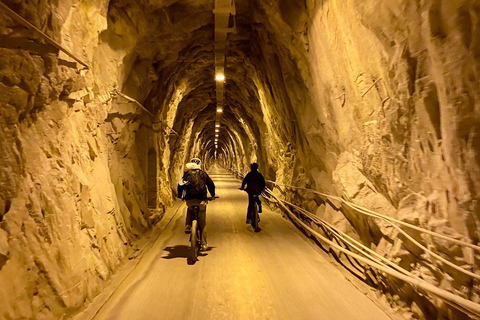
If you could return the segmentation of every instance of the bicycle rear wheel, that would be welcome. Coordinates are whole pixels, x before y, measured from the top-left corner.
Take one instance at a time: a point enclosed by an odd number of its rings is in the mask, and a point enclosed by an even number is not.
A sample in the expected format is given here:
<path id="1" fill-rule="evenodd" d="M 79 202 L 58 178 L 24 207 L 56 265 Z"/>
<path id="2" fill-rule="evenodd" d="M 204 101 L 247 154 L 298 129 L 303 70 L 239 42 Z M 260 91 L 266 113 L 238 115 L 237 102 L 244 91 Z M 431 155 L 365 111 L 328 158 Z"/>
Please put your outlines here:
<path id="1" fill-rule="evenodd" d="M 196 262 L 198 259 L 197 260 L 198 252 L 197 242 L 198 240 L 198 233 L 197 231 L 198 227 L 197 220 L 194 220 L 192 223 L 191 236 L 191 244 L 190 253 L 192 261 L 192 262 Z"/>

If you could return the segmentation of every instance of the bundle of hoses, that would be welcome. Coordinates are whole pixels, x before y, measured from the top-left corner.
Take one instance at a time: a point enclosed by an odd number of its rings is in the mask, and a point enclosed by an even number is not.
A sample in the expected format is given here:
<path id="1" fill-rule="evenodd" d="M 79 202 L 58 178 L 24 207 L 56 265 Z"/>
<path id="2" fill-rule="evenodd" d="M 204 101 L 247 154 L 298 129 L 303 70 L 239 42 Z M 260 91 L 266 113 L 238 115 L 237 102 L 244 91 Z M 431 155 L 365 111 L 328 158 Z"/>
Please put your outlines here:
<path id="1" fill-rule="evenodd" d="M 285 210 L 291 219 L 318 239 L 339 251 L 384 273 L 406 282 L 417 288 L 419 288 L 440 298 L 446 303 L 464 312 L 480 316 L 480 305 L 474 302 L 437 287 L 411 273 L 389 260 L 342 232 L 336 229 L 330 224 L 304 209 L 291 203 L 281 199 L 274 195 L 272 191 L 267 188 L 265 192 L 264 197 L 277 204 Z M 319 195 L 325 199 L 329 199 L 339 201 L 358 212 L 374 218 L 381 219 L 389 223 L 404 236 L 424 251 L 433 258 L 475 279 L 480 279 L 480 275 L 475 274 L 456 265 L 433 252 L 421 244 L 399 227 L 396 224 L 411 228 L 416 230 L 475 250 L 480 252 L 480 247 L 470 243 L 452 238 L 378 213 L 354 204 L 339 197 L 326 194 L 310 189 L 285 185 L 279 185 L 281 186 L 312 192 Z M 354 249 L 357 253 L 345 248 L 320 234 L 295 215 L 289 208 L 290 206 L 305 217 L 329 231 L 332 236 Z M 236 170 L 232 170 L 238 177 L 245 176 Z M 275 186 L 279 186 L 275 181 L 267 180 Z"/>

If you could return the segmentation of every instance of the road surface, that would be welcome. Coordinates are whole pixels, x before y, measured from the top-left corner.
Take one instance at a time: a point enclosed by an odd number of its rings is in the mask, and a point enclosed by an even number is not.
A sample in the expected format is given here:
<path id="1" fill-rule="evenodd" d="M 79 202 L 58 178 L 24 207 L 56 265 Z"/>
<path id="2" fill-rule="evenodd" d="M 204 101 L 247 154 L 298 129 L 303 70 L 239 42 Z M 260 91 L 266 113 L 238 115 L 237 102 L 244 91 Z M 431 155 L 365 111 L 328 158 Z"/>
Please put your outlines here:
<path id="1" fill-rule="evenodd" d="M 261 232 L 255 233 L 245 222 L 247 202 L 247 194 L 238 190 L 241 183 L 225 171 L 216 168 L 209 173 L 216 185 L 219 199 L 208 204 L 207 213 L 208 242 L 211 249 L 204 253 L 194 265 L 187 264 L 188 246 L 188 236 L 184 234 L 185 211 L 184 207 L 175 215 L 149 251 L 98 312 L 94 319 L 150 320 L 155 319 L 284 319 L 361 320 L 392 319 L 347 279 L 344 275 L 299 232 L 287 221 L 278 214 L 267 210 L 261 215 Z"/>

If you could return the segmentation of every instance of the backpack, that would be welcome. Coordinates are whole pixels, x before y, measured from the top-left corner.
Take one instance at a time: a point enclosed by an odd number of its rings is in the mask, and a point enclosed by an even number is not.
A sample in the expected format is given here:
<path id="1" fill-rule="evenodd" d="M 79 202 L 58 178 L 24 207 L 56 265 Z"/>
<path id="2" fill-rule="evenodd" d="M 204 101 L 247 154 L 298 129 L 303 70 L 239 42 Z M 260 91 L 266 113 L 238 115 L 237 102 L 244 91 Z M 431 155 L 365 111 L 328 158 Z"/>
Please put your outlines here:
<path id="1" fill-rule="evenodd" d="M 202 194 L 205 192 L 206 184 L 206 180 L 201 173 L 203 171 L 199 170 L 196 170 L 192 169 L 187 171 L 186 180 L 187 181 L 188 181 L 187 189 L 189 194 L 194 195 Z"/>

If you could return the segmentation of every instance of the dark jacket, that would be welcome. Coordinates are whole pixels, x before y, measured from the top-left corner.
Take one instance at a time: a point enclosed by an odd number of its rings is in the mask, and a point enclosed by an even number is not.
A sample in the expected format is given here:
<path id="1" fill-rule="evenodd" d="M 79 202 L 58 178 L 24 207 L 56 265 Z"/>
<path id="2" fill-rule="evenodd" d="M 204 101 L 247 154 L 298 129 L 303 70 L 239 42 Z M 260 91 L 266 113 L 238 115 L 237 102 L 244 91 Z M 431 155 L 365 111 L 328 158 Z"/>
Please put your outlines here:
<path id="1" fill-rule="evenodd" d="M 177 198 L 181 198 L 184 190 L 186 191 L 185 194 L 184 200 L 198 199 L 199 200 L 206 200 L 207 198 L 207 187 L 209 192 L 212 197 L 216 196 L 215 195 L 215 186 L 213 180 L 209 177 L 207 173 L 199 169 L 191 169 L 194 170 L 199 170 L 201 175 L 202 179 L 204 179 L 206 187 L 203 193 L 197 194 L 191 194 L 189 191 L 189 185 L 183 185 L 183 186 L 179 184 L 177 187 L 177 191 L 178 193 Z M 184 174 L 182 179 L 185 180 L 188 173 L 188 171 L 187 170 Z"/>
<path id="2" fill-rule="evenodd" d="M 259 172 L 255 170 L 256 171 L 250 171 L 245 177 L 242 183 L 242 190 L 247 184 L 246 191 L 250 194 L 260 195 L 265 188 L 266 184 L 265 185 L 265 180 L 262 174 Z"/>

